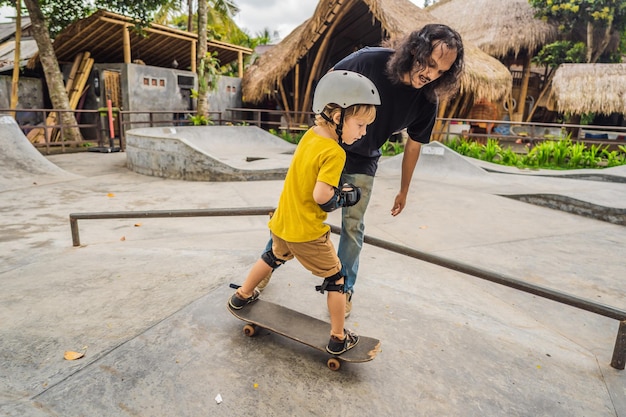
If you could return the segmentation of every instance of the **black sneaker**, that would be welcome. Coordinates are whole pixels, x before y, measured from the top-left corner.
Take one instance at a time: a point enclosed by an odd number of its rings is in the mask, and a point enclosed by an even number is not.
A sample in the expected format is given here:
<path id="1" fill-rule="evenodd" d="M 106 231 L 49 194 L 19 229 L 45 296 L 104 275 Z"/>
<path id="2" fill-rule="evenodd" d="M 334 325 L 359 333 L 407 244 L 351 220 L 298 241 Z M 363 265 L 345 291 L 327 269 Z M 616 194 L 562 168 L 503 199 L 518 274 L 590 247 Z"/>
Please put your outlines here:
<path id="1" fill-rule="evenodd" d="M 260 292 L 255 289 L 252 296 L 246 299 L 241 299 L 236 292 L 231 297 L 228 304 L 229 304 L 230 308 L 235 309 L 233 310 L 238 310 L 242 309 L 246 305 L 255 301 L 259 298 Z"/>
<path id="2" fill-rule="evenodd" d="M 349 330 L 344 330 L 345 337 L 344 340 L 340 340 L 332 335 L 326 348 L 327 352 L 335 355 L 339 355 L 354 347 L 358 342 L 359 336 Z"/>

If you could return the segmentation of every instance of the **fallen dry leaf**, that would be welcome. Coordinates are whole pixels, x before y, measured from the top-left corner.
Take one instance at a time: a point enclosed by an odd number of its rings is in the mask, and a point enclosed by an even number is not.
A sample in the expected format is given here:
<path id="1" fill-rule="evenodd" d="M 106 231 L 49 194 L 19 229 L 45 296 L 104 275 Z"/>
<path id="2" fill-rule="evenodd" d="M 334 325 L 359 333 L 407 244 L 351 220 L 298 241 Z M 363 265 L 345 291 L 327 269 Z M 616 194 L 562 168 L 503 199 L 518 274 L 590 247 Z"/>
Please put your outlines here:
<path id="1" fill-rule="evenodd" d="M 122 236 L 120 239 L 120 241 L 125 241 L 126 240 L 125 236 Z"/>
<path id="2" fill-rule="evenodd" d="M 85 353 L 84 352 L 66 351 L 64 354 L 64 359 L 67 360 L 76 360 L 81 358 L 84 357 Z"/>

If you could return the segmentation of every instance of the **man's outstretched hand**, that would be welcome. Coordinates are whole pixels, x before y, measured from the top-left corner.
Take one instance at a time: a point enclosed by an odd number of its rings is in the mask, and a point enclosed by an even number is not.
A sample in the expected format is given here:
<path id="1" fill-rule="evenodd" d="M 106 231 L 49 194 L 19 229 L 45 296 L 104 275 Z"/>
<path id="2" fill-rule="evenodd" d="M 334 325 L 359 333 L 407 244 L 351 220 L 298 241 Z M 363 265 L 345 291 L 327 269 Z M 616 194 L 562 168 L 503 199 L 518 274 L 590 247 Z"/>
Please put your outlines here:
<path id="1" fill-rule="evenodd" d="M 391 215 L 395 217 L 396 216 L 402 212 L 406 205 L 406 194 L 399 193 L 395 198 L 393 207 L 392 207 L 391 211 Z"/>

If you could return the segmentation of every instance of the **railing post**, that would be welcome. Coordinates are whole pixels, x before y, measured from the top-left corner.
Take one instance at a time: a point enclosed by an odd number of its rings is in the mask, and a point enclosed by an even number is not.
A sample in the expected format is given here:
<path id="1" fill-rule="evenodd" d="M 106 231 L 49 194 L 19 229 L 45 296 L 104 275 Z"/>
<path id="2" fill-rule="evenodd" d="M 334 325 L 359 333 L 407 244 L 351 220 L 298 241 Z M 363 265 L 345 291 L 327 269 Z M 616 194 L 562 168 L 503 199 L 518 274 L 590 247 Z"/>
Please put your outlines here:
<path id="1" fill-rule="evenodd" d="M 78 225 L 78 221 L 75 217 L 70 214 L 69 220 L 70 220 L 71 235 L 72 237 L 73 246 L 76 247 L 80 246 L 80 241 Z"/>
<path id="2" fill-rule="evenodd" d="M 611 364 L 612 367 L 619 370 L 624 370 L 626 363 L 626 319 L 620 322 Z"/>
<path id="3" fill-rule="evenodd" d="M 124 115 L 121 109 L 118 112 L 118 127 L 119 137 L 120 151 L 124 152 L 126 147 L 125 142 L 125 130 Z"/>

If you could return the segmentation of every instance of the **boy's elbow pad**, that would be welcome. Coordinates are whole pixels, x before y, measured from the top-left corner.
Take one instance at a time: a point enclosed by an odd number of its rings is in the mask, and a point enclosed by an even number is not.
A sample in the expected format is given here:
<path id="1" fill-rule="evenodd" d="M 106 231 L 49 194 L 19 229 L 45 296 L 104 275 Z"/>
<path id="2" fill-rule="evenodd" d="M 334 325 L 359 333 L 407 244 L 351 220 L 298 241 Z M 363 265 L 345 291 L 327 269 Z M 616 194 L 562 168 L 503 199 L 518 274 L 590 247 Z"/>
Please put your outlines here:
<path id="1" fill-rule="evenodd" d="M 327 202 L 322 204 L 318 204 L 323 211 L 327 212 L 331 212 L 335 210 L 341 206 L 340 203 L 340 192 L 338 188 L 334 187 L 334 194 Z"/>

